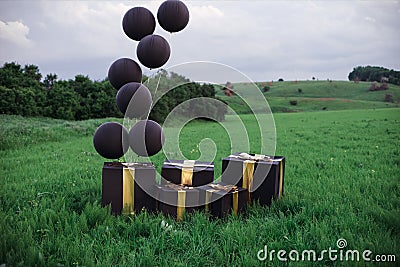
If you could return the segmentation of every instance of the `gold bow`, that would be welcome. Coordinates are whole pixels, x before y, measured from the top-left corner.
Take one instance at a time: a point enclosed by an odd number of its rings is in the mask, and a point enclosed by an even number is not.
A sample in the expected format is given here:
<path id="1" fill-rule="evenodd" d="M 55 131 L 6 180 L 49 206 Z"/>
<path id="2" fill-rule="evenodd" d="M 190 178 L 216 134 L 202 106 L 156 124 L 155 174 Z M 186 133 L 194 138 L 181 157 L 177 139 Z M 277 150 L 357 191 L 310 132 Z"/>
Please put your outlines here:
<path id="1" fill-rule="evenodd" d="M 228 192 L 237 190 L 237 186 L 235 185 L 229 185 L 213 184 L 209 184 L 209 186 L 218 191 L 221 190 Z"/>
<path id="2" fill-rule="evenodd" d="M 165 165 L 175 166 L 179 167 L 183 167 L 185 165 L 191 164 L 193 164 L 189 162 L 195 162 L 195 160 L 184 160 L 184 162 L 182 163 L 168 162 L 164 162 Z M 214 165 L 212 164 L 197 163 L 193 163 L 194 167 L 203 167 L 205 168 L 210 167 L 214 167 Z M 186 164 L 185 163 L 186 161 Z"/>
<path id="3" fill-rule="evenodd" d="M 254 156 L 251 155 L 247 153 L 240 153 L 237 155 L 231 155 L 228 157 L 235 158 L 236 158 L 244 160 L 262 161 L 270 162 L 281 161 L 281 159 L 274 159 L 269 156 L 264 155 L 260 154 L 254 154 Z"/>
<path id="4" fill-rule="evenodd" d="M 266 161 L 268 162 L 275 161 L 269 156 L 258 154 L 254 154 L 254 156 L 251 155 L 247 153 L 240 153 L 237 155 L 230 155 L 229 157 L 237 158 L 240 159 L 244 160 L 261 161 Z"/>
<path id="5" fill-rule="evenodd" d="M 168 182 L 165 186 L 170 188 L 173 189 L 177 190 L 177 191 L 181 190 L 194 189 L 194 187 L 183 185 L 178 185 Z"/>

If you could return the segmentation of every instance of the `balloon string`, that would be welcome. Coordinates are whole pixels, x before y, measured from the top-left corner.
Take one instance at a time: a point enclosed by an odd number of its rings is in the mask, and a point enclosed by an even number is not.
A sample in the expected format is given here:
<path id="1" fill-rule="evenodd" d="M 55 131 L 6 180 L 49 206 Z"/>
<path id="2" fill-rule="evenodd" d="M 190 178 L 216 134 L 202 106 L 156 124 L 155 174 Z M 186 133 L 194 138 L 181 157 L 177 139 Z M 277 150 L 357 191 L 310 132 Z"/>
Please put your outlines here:
<path id="1" fill-rule="evenodd" d="M 154 98 L 156 98 L 156 93 L 158 89 L 161 77 L 161 74 L 159 74 L 159 76 L 158 80 L 154 94 Z"/>

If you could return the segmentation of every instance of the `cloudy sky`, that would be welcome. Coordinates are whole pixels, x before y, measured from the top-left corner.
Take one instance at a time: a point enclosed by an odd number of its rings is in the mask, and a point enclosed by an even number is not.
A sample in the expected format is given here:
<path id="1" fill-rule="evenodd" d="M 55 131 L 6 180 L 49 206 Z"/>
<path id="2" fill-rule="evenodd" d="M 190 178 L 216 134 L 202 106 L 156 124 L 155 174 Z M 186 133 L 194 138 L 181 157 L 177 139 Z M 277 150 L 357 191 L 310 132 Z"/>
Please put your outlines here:
<path id="1" fill-rule="evenodd" d="M 400 70 L 400 5 L 399 1 L 201 1 L 184 1 L 190 10 L 190 20 L 188 26 L 181 32 L 171 35 L 157 26 L 156 33 L 162 35 L 169 41 L 171 48 L 171 56 L 164 68 L 185 62 L 200 61 L 211 61 L 225 64 L 237 69 L 256 81 L 276 80 L 281 77 L 286 80 L 309 79 L 314 76 L 320 79 L 346 80 L 349 72 L 357 65 L 375 65 Z M 38 65 L 42 74 L 55 73 L 62 79 L 69 79 L 78 74 L 88 75 L 91 79 L 100 80 L 106 77 L 108 68 L 113 61 L 122 57 L 129 57 L 136 60 L 136 42 L 129 39 L 122 30 L 122 19 L 126 11 L 135 6 L 143 6 L 151 10 L 155 16 L 162 1 L 86 1 L 2 1 L 0 3 L 0 64 L 15 61 L 22 65 L 27 64 Z M 143 67 L 144 74 L 152 74 L 147 68 Z"/>

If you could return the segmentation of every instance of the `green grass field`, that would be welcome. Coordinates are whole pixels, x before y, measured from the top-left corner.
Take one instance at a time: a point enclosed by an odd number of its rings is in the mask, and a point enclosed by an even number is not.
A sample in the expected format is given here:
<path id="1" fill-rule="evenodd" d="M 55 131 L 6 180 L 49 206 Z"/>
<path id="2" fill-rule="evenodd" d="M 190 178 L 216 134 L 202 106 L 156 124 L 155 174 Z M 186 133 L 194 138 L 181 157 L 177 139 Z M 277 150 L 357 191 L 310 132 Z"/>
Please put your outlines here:
<path id="1" fill-rule="evenodd" d="M 279 267 L 283 264 L 275 257 L 273 261 L 259 262 L 256 253 L 266 245 L 271 250 L 322 250 L 336 247 L 336 241 L 340 238 L 347 239 L 347 250 L 371 250 L 374 254 L 395 254 L 397 259 L 388 266 L 396 266 L 400 260 L 400 151 L 400 108 L 394 108 L 363 110 L 286 113 L 275 114 L 277 133 L 277 155 L 286 155 L 285 194 L 283 199 L 268 207 L 252 206 L 245 215 L 219 220 L 211 220 L 201 213 L 186 217 L 179 223 L 159 215 L 142 214 L 135 216 L 110 216 L 108 210 L 100 207 L 101 197 L 101 170 L 104 159 L 95 152 L 92 143 L 93 133 L 97 126 L 108 119 L 73 122 L 40 118 L 25 118 L 0 115 L 0 203 L 0 265 L 11 266 L 111 266 L 117 265 L 158 266 L 256 266 L 266 264 Z M 221 158 L 230 153 L 230 148 L 216 123 L 196 121 L 187 125 L 181 132 L 182 150 L 187 157 L 198 157 L 196 142 L 207 136 L 219 145 L 215 163 L 217 176 L 221 171 Z M 296 265 L 334 266 L 365 265 L 363 261 L 357 262 L 331 261 L 327 258 L 318 262 L 297 262 Z M 241 115 L 248 128 L 256 131 L 256 126 L 250 115 Z M 173 226 L 171 231 L 160 226 L 163 219 Z M 153 162 L 159 167 L 164 159 L 156 154 Z"/>

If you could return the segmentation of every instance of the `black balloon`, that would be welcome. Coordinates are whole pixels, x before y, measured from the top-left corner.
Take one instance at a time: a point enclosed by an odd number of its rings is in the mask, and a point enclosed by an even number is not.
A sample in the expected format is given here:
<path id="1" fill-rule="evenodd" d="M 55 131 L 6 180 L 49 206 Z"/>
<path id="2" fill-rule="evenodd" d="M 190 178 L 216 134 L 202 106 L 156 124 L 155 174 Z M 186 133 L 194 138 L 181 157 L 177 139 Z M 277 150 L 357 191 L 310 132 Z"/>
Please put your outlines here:
<path id="1" fill-rule="evenodd" d="M 151 120 L 141 120 L 134 125 L 131 129 L 129 133 L 129 144 L 131 148 L 137 155 L 142 156 L 151 156 L 155 154 L 160 151 L 163 145 L 165 140 L 165 136 L 161 126 L 157 123 Z"/>
<path id="2" fill-rule="evenodd" d="M 155 19 L 152 13 L 147 9 L 143 7 L 134 7 L 126 12 L 123 18 L 122 24 L 125 34 L 130 38 L 134 40 L 139 41 L 144 37 L 153 33 L 155 29 L 156 25 Z"/>
<path id="3" fill-rule="evenodd" d="M 185 28 L 188 23 L 189 19 L 189 13 L 188 9 L 184 3 L 178 0 L 169 0 L 162 3 L 158 9 L 157 18 L 160 25 L 163 29 L 169 32 L 178 32 Z"/>
<path id="4" fill-rule="evenodd" d="M 99 154 L 105 158 L 112 159 L 117 159 L 121 157 L 125 154 L 129 147 L 128 131 L 124 126 L 118 123 L 114 122 L 107 122 L 98 127 L 94 135 L 93 141 L 95 149 Z"/>
<path id="5" fill-rule="evenodd" d="M 137 56 L 140 62 L 145 66 L 152 69 L 154 68 L 158 68 L 164 65 L 168 61 L 170 54 L 170 47 L 167 41 L 162 37 L 158 35 L 148 35 L 142 39 L 139 43 L 137 47 Z"/>
<path id="6" fill-rule="evenodd" d="M 151 108 L 152 100 L 151 94 L 148 88 L 142 84 L 136 82 L 132 82 L 124 85 L 120 88 L 116 96 L 116 102 L 119 109 L 126 117 L 131 118 L 140 118 L 147 114 Z"/>
<path id="7" fill-rule="evenodd" d="M 127 58 L 120 58 L 112 63 L 109 69 L 108 74 L 108 78 L 111 84 L 114 88 L 119 89 L 125 84 L 131 82 L 141 82 L 142 76 L 142 71 L 138 63 L 131 59 Z"/>

